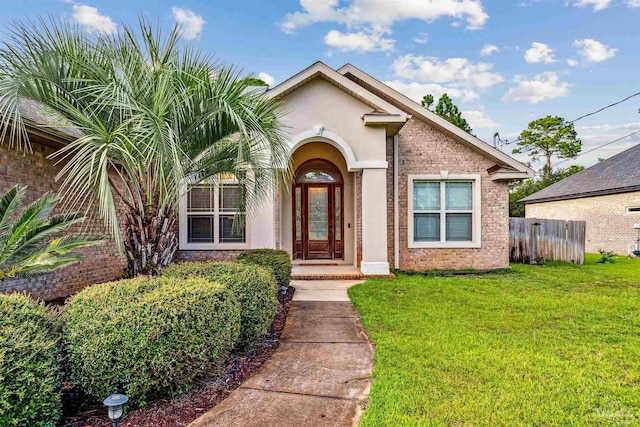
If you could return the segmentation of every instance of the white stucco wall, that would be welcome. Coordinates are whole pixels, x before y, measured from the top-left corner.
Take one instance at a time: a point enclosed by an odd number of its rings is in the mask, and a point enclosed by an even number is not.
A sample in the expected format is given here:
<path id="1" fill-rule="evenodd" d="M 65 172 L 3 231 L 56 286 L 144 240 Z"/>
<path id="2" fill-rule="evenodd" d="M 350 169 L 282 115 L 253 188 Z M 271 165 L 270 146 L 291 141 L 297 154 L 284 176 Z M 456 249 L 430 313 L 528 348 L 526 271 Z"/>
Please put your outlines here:
<path id="1" fill-rule="evenodd" d="M 284 109 L 288 112 L 285 122 L 292 137 L 302 133 L 312 130 L 317 126 L 323 126 L 325 130 L 340 136 L 351 148 L 358 161 L 386 160 L 386 130 L 382 127 L 365 127 L 362 118 L 364 114 L 372 112 L 373 108 L 357 100 L 323 79 L 316 78 L 283 98 Z"/>

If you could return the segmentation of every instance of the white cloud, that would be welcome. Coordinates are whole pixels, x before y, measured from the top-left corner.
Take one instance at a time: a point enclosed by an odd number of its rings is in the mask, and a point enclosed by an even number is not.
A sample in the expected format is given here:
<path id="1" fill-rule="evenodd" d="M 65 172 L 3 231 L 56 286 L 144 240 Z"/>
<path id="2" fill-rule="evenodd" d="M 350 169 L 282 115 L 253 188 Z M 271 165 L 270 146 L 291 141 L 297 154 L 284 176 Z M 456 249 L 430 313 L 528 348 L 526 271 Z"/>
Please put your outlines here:
<path id="1" fill-rule="evenodd" d="M 573 67 L 578 65 L 580 63 L 577 60 L 573 59 L 567 59 L 567 63 L 568 65 Z"/>
<path id="2" fill-rule="evenodd" d="M 269 86 L 273 85 L 274 81 L 275 81 L 274 77 L 269 74 L 265 72 L 261 72 L 256 76 L 263 81 Z"/>
<path id="3" fill-rule="evenodd" d="M 347 52 L 354 51 L 363 53 L 375 51 L 391 51 L 394 47 L 395 40 L 382 37 L 384 32 L 371 33 L 363 32 L 343 33 L 336 30 L 332 30 L 327 33 L 324 38 L 325 44 L 340 51 Z"/>
<path id="4" fill-rule="evenodd" d="M 206 22 L 201 15 L 197 15 L 191 10 L 186 8 L 172 7 L 172 13 L 177 23 L 181 24 L 182 37 L 188 40 L 192 40 L 199 39 L 204 26 Z"/>
<path id="5" fill-rule="evenodd" d="M 78 23 L 84 26 L 90 31 L 108 34 L 114 34 L 117 30 L 117 25 L 109 16 L 100 14 L 97 8 L 90 6 L 78 4 L 73 4 L 73 17 Z"/>
<path id="6" fill-rule="evenodd" d="M 300 28 L 319 22 L 333 22 L 346 25 L 350 29 L 365 27 L 388 30 L 394 23 L 411 19 L 422 20 L 428 23 L 438 19 L 448 17 L 453 19 L 466 21 L 467 29 L 474 30 L 482 28 L 489 18 L 483 8 L 481 0 L 397 0 L 393 1 L 375 0 L 350 0 L 348 5 L 340 5 L 338 0 L 300 0 L 302 11 L 293 12 L 286 15 L 281 25 L 282 30 L 286 32 L 292 32 Z"/>
<path id="7" fill-rule="evenodd" d="M 427 44 L 428 40 L 428 34 L 423 32 L 421 32 L 412 40 L 416 43 L 421 44 Z"/>
<path id="8" fill-rule="evenodd" d="M 640 8 L 640 0 L 628 0 L 627 3 L 628 7 L 633 8 Z"/>
<path id="9" fill-rule="evenodd" d="M 604 44 L 594 39 L 583 39 L 579 40 L 574 40 L 573 46 L 579 49 L 578 52 L 587 62 L 593 62 L 595 63 L 604 61 L 615 56 L 617 49 L 610 48 Z"/>
<path id="10" fill-rule="evenodd" d="M 533 42 L 530 49 L 525 52 L 524 59 L 529 63 L 543 63 L 547 64 L 556 61 L 553 57 L 553 50 L 546 44 L 537 42 Z"/>
<path id="11" fill-rule="evenodd" d="M 467 120 L 470 126 L 474 129 L 495 129 L 499 126 L 497 122 L 490 118 L 484 111 L 480 110 L 466 110 L 461 113 L 463 117 Z"/>
<path id="12" fill-rule="evenodd" d="M 482 48 L 480 52 L 480 55 L 484 57 L 485 56 L 489 56 L 495 53 L 499 52 L 499 48 L 497 46 L 489 44 L 485 44 Z"/>
<path id="13" fill-rule="evenodd" d="M 611 1 L 612 0 L 578 0 L 573 4 L 577 7 L 582 7 L 593 6 L 593 12 L 598 11 L 606 9 L 609 5 Z M 631 0 L 629 1 L 633 1 L 635 0 Z"/>
<path id="14" fill-rule="evenodd" d="M 447 87 L 438 84 L 432 83 L 406 82 L 401 80 L 394 80 L 383 82 L 387 85 L 415 101 L 420 102 L 425 95 L 432 94 L 437 102 L 440 97 L 446 92 L 455 102 L 470 102 L 477 101 L 480 97 L 478 93 L 470 89 L 461 88 Z"/>
<path id="15" fill-rule="evenodd" d="M 588 125 L 584 125 L 582 126 L 576 125 L 575 129 L 580 132 L 591 131 L 608 131 L 631 130 L 636 130 L 640 128 L 640 122 L 633 122 L 629 123 L 618 124 Z"/>
<path id="16" fill-rule="evenodd" d="M 559 77 L 555 72 L 545 72 L 535 76 L 533 79 L 529 80 L 522 76 L 517 76 L 513 79 L 517 86 L 510 88 L 508 92 L 503 96 L 501 100 L 506 103 L 515 102 L 525 102 L 533 104 L 549 99 L 568 96 L 570 84 L 566 82 L 562 82 Z"/>
<path id="17" fill-rule="evenodd" d="M 488 88 L 504 81 L 504 78 L 499 74 L 492 71 L 494 64 L 486 63 L 474 63 L 466 58 L 451 58 L 441 61 L 437 58 L 433 57 L 426 57 L 411 55 L 405 55 L 396 59 L 392 65 L 395 73 L 398 77 L 410 80 L 415 80 L 427 83 L 446 83 L 451 86 L 456 87 L 461 87 L 473 89 L 478 88 Z"/>

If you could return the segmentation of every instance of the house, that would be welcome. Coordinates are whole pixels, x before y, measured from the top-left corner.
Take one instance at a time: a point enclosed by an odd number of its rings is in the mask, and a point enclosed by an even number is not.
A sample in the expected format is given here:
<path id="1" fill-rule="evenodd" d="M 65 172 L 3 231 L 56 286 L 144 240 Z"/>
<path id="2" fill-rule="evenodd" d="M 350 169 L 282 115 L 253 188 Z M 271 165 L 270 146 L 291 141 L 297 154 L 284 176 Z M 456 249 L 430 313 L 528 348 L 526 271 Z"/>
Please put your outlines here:
<path id="1" fill-rule="evenodd" d="M 640 143 L 631 148 L 548 187 L 521 200 L 525 205 L 525 215 L 529 218 L 539 218 L 586 221 L 586 252 L 596 252 L 601 249 L 621 254 L 626 254 L 638 249 L 639 230 L 634 226 L 640 223 Z"/>
<path id="2" fill-rule="evenodd" d="M 280 99 L 286 109 L 294 176 L 289 184 L 277 190 L 248 216 L 243 227 L 237 227 L 238 188 L 230 177 L 215 184 L 195 186 L 180 201 L 179 211 L 180 259 L 232 259 L 242 250 L 262 247 L 281 248 L 288 251 L 296 264 L 353 265 L 365 275 L 387 275 L 392 267 L 404 270 L 452 269 L 494 269 L 509 266 L 508 182 L 533 176 L 532 170 L 500 151 L 462 130 L 350 64 L 335 70 L 318 61 L 268 91 L 268 96 Z M 2 190 L 16 182 L 36 183 L 43 190 L 52 190 L 56 167 L 45 158 L 49 148 L 26 155 L 11 153 L 6 146 L 0 146 L 3 181 L 0 186 Z M 111 279 L 106 272 L 90 279 L 94 281 Z M 47 143 L 37 140 L 35 146 L 48 147 Z M 90 278 L 77 278 L 86 283 Z"/>

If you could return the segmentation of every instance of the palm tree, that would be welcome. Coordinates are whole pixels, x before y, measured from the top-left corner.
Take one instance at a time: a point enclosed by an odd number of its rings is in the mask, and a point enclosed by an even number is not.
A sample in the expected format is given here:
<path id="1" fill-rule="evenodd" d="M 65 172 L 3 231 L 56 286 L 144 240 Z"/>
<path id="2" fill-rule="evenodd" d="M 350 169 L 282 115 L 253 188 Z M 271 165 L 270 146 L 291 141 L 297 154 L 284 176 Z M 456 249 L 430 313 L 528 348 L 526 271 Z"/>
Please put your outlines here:
<path id="1" fill-rule="evenodd" d="M 83 214 L 75 213 L 50 216 L 59 198 L 52 194 L 46 194 L 29 205 L 19 214 L 18 210 L 24 197 L 27 186 L 16 185 L 7 192 L 0 200 L 0 282 L 8 278 L 29 277 L 48 273 L 56 269 L 78 261 L 81 257 L 73 251 L 79 248 L 100 243 L 104 240 L 98 236 L 70 233 L 59 235 L 63 230 L 72 225 L 82 222 L 85 218 Z"/>
<path id="2" fill-rule="evenodd" d="M 169 263 L 178 247 L 174 224 L 177 203 L 190 185 L 213 180 L 221 174 L 233 174 L 238 180 L 247 214 L 289 171 L 288 149 L 282 123 L 283 111 L 277 102 L 250 88 L 251 82 L 235 68 L 216 64 L 201 52 L 181 44 L 179 26 L 165 34 L 141 18 L 138 33 L 127 25 L 116 35 L 92 35 L 64 21 L 14 24 L 0 51 L 0 115 L 3 119 L 0 137 L 18 130 L 13 139 L 19 149 L 30 149 L 19 106 L 21 98 L 34 101 L 59 117 L 53 126 L 76 128 L 82 135 L 53 155 L 64 164 L 59 176 L 66 208 L 90 210 L 94 206 L 117 243 L 126 251 L 130 274 L 156 274 Z M 119 199 L 127 207 L 123 224 L 119 221 L 117 206 Z"/>

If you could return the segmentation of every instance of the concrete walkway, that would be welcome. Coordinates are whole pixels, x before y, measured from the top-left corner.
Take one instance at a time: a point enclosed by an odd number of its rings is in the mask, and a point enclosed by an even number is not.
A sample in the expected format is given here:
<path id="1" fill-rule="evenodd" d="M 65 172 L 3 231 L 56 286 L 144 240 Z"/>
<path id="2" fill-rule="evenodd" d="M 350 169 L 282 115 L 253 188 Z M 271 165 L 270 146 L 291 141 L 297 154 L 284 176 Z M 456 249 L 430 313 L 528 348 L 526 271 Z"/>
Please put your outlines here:
<path id="1" fill-rule="evenodd" d="M 347 296 L 346 289 L 357 282 L 351 281 L 301 281 L 292 283 L 296 291 L 279 347 L 269 360 L 251 377 L 222 402 L 192 423 L 192 427 L 216 426 L 261 427 L 275 426 L 282 427 L 318 426 L 327 427 L 349 427 L 357 423 L 361 402 L 368 396 L 373 365 L 373 349 Z"/>

